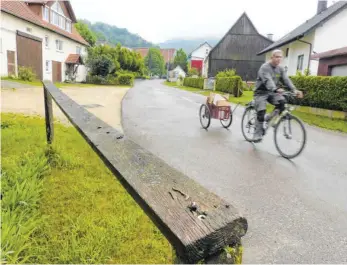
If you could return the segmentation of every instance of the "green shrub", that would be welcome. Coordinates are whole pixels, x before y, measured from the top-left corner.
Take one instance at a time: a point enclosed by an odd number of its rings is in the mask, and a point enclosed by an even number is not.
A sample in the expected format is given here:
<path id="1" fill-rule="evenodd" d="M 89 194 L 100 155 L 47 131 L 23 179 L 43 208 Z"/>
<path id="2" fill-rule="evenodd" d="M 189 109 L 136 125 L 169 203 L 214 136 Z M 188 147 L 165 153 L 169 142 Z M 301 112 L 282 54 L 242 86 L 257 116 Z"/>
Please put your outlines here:
<path id="1" fill-rule="evenodd" d="M 315 76 L 290 76 L 291 79 L 296 87 L 304 92 L 304 99 L 296 99 L 294 103 L 298 105 L 308 106 L 321 108 L 334 110 L 347 111 L 347 77 L 337 77 Z"/>
<path id="2" fill-rule="evenodd" d="M 87 79 L 87 83 L 94 84 L 104 84 L 106 85 L 107 83 L 106 78 L 100 75 L 94 75 L 88 74 Z"/>
<path id="3" fill-rule="evenodd" d="M 234 69 L 226 69 L 226 70 L 218 72 L 216 76 L 216 78 L 221 78 L 232 77 L 236 75 L 236 70 Z"/>
<path id="4" fill-rule="evenodd" d="M 216 82 L 215 89 L 218 91 L 227 93 L 232 94 L 236 97 L 241 97 L 243 93 L 242 87 L 243 89 L 243 84 L 242 80 L 240 76 L 234 76 L 232 77 L 220 78 L 216 78 Z"/>
<path id="5" fill-rule="evenodd" d="M 120 85 L 125 85 L 132 86 L 134 82 L 134 78 L 135 78 L 133 74 L 118 74 L 118 81 Z"/>
<path id="6" fill-rule="evenodd" d="M 19 67 L 18 72 L 18 76 L 20 80 L 28 81 L 32 81 L 36 79 L 36 75 L 32 70 L 32 68 L 28 67 Z"/>
<path id="7" fill-rule="evenodd" d="M 184 79 L 183 84 L 184 86 L 198 88 L 203 89 L 204 85 L 204 78 L 197 78 L 187 77 L 185 78 Z"/>
<path id="8" fill-rule="evenodd" d="M 196 75 L 199 76 L 199 71 L 195 68 L 189 68 L 188 71 L 188 76 L 192 76 Z"/>

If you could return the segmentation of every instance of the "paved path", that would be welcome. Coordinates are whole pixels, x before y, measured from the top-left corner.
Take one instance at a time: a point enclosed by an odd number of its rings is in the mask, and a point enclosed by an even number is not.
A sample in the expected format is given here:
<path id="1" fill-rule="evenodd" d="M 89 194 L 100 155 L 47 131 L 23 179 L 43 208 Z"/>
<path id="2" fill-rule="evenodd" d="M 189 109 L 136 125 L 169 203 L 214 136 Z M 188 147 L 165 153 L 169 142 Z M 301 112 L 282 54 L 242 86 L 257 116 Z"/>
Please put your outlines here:
<path id="1" fill-rule="evenodd" d="M 160 81 L 141 81 L 124 97 L 122 106 L 123 114 L 122 122 L 125 134 L 138 143 L 217 194 L 223 197 L 239 209 L 249 220 L 249 230 L 243 241 L 245 249 L 244 263 L 347 263 L 347 135 L 318 129 L 307 125 L 308 143 L 302 155 L 292 161 L 285 160 L 278 155 L 271 136 L 267 136 L 263 143 L 254 145 L 244 141 L 240 128 L 240 121 L 243 109 L 237 109 L 230 131 L 223 129 L 218 121 L 213 121 L 209 131 L 202 130 L 198 118 L 199 105 L 206 100 L 203 96 L 161 85 Z"/>
<path id="2" fill-rule="evenodd" d="M 67 87 L 62 89 L 67 95 L 79 104 L 82 105 L 95 115 L 117 129 L 122 131 L 121 124 L 121 101 L 128 89 L 127 88 L 100 86 L 93 86 L 89 87 Z M 41 87 L 30 86 L 14 82 L 2 80 L 1 83 L 1 112 L 10 112 L 30 114 L 34 114 L 44 116 L 43 88 Z M 65 116 L 55 104 L 53 104 L 53 109 L 54 117 L 66 124 L 70 124 Z"/>

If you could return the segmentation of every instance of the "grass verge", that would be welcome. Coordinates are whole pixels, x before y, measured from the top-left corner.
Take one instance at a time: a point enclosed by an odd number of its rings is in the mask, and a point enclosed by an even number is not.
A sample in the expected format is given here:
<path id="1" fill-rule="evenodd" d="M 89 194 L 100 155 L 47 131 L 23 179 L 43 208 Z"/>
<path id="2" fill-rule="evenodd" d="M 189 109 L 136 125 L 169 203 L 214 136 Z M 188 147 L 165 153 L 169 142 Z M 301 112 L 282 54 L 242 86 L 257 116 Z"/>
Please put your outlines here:
<path id="1" fill-rule="evenodd" d="M 99 86 L 99 87 L 103 87 L 107 86 L 111 87 L 115 87 L 130 88 L 130 86 L 122 85 L 113 86 L 111 85 L 98 85 L 94 84 L 78 83 L 69 83 L 61 82 L 58 82 L 54 83 L 56 87 L 61 88 L 72 88 L 76 87 L 77 88 L 87 88 Z M 22 84 L 34 86 L 42 86 L 42 82 L 38 80 L 30 81 L 24 81 L 19 79 L 15 79 L 8 77 L 1 77 L 2 80 L 6 80 Z"/>
<path id="2" fill-rule="evenodd" d="M 61 264 L 72 263 L 78 264 L 87 263 L 140 263 L 144 264 L 159 263 L 173 263 L 172 247 L 98 157 L 73 127 L 65 127 L 60 124 L 55 123 L 55 141 L 52 147 L 48 148 L 45 142 L 45 127 L 43 118 L 14 114 L 2 113 L 2 193 L 2 262 L 13 263 L 57 263 Z"/>
<path id="3" fill-rule="evenodd" d="M 311 125 L 330 130 L 338 131 L 342 132 L 347 133 L 347 121 L 342 119 L 332 118 L 327 117 L 298 111 L 293 111 L 293 114 L 297 116 L 305 122 Z M 253 91 L 244 91 L 243 96 L 238 98 L 230 96 L 229 101 L 236 104 L 239 103 L 242 105 L 245 105 L 253 99 Z M 196 93 L 198 93 L 206 96 L 209 95 L 210 91 L 188 87 L 180 86 L 179 87 L 176 83 L 164 82 L 165 85 Z M 267 111 L 269 112 L 273 110 L 273 106 L 269 104 L 267 106 Z M 216 91 L 213 92 L 216 93 L 223 94 L 223 93 Z"/>

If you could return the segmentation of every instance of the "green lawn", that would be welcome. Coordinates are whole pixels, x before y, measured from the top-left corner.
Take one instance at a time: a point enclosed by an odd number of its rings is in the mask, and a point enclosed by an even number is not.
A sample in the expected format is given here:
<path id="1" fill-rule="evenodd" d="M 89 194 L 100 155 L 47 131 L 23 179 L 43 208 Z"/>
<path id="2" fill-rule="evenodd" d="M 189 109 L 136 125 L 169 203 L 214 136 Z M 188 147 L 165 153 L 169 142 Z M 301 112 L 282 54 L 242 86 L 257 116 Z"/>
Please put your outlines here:
<path id="1" fill-rule="evenodd" d="M 56 87 L 60 88 L 73 87 L 77 87 L 84 88 L 99 86 L 113 86 L 111 85 L 100 85 L 81 83 L 73 83 L 57 82 L 59 83 L 54 83 Z M 15 82 L 28 85 L 37 86 L 42 86 L 42 82 L 38 80 L 30 81 L 25 81 L 17 79 L 13 79 L 8 77 L 1 77 L 2 80 L 6 80 Z M 131 87 L 129 86 L 122 85 L 119 85 L 115 86 L 112 87 Z"/>
<path id="2" fill-rule="evenodd" d="M 158 230 L 89 146 L 73 127 L 65 127 L 61 124 L 55 123 L 55 141 L 51 149 L 47 147 L 45 136 L 45 124 L 42 118 L 22 115 L 2 113 L 2 137 L 2 210 L 2 263 L 35 263 L 41 264 L 50 263 L 61 264 L 72 263 L 76 264 L 134 263 L 150 264 L 155 263 L 173 263 L 173 258 L 171 245 Z"/>
<path id="3" fill-rule="evenodd" d="M 293 111 L 293 113 L 305 122 L 311 125 L 317 126 L 325 129 L 334 130 L 347 133 L 347 121 L 340 119 L 336 118 L 332 119 L 328 117 L 317 115 L 310 113 L 301 112 L 297 111 Z M 231 95 L 229 101 L 233 103 L 240 103 L 241 105 L 245 105 L 253 99 L 253 91 L 244 91 L 243 96 L 238 98 Z M 184 90 L 192 92 L 201 94 L 206 96 L 210 94 L 210 91 L 194 88 L 181 86 L 177 86 L 177 83 L 164 82 L 165 85 L 178 88 Z M 273 106 L 269 104 L 267 106 L 267 111 L 269 112 L 273 110 Z M 223 94 L 223 93 L 216 91 L 212 92 L 215 93 Z"/>

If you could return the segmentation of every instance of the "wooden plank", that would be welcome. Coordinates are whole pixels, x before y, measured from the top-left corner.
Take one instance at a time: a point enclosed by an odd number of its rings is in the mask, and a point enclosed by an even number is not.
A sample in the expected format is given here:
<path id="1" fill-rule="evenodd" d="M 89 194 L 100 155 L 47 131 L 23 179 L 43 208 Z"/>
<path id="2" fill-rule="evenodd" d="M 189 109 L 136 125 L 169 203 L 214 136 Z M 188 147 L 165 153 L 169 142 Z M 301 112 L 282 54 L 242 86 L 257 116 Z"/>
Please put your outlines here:
<path id="1" fill-rule="evenodd" d="M 245 235 L 248 227 L 247 220 L 230 204 L 209 191 L 197 183 L 138 145 L 92 114 L 64 94 L 49 81 L 44 81 L 44 86 L 58 106 L 118 179 L 136 201 L 153 221 L 174 247 L 180 259 L 187 263 L 193 263 L 219 252 L 223 247 L 240 241 L 241 237 Z M 194 201 L 198 208 L 194 212 L 194 207 L 190 207 Z"/>
<path id="2" fill-rule="evenodd" d="M 48 91 L 45 88 L 44 91 L 44 99 L 45 115 L 46 133 L 47 141 L 50 145 L 53 141 L 54 137 L 54 130 L 53 117 L 52 98 Z"/>

